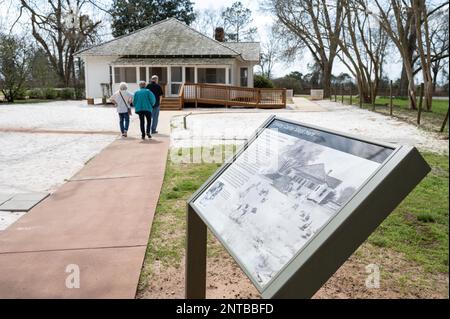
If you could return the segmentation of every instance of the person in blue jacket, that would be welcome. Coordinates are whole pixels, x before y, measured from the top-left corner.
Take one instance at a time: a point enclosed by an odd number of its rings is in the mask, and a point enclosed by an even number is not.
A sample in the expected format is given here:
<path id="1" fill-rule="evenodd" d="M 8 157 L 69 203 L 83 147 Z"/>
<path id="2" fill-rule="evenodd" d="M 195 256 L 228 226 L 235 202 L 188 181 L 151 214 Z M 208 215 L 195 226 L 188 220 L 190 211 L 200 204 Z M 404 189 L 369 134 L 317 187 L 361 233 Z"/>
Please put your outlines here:
<path id="1" fill-rule="evenodd" d="M 133 103 L 135 108 L 135 113 L 139 115 L 140 124 L 140 128 L 143 141 L 146 135 L 150 139 L 152 137 L 150 133 L 151 126 L 152 112 L 153 107 L 156 101 L 154 94 L 150 90 L 146 88 L 146 82 L 142 80 L 139 84 L 140 89 L 134 93 L 133 99 Z M 145 127 L 145 120 L 147 121 L 147 125 Z"/>

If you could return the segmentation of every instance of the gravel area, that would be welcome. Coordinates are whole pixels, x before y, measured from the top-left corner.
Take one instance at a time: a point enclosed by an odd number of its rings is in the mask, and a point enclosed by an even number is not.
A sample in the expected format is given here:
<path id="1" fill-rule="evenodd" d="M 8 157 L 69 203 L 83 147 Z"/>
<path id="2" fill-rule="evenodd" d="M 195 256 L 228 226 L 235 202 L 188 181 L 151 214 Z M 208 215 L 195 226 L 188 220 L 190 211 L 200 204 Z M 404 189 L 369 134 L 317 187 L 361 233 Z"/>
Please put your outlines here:
<path id="1" fill-rule="evenodd" d="M 437 135 L 420 130 L 413 125 L 369 111 L 328 101 L 321 101 L 317 103 L 323 111 L 300 111 L 278 110 L 260 111 L 240 110 L 216 112 L 194 112 L 186 118 L 187 129 L 183 129 L 183 116 L 174 117 L 171 124 L 172 128 L 172 148 L 207 146 L 216 144 L 241 143 L 246 139 L 270 116 L 274 114 L 280 117 L 366 138 L 396 144 L 414 145 L 421 150 L 447 154 L 449 149 L 448 140 L 437 139 Z"/>
<path id="2" fill-rule="evenodd" d="M 118 130 L 117 115 L 115 107 L 92 106 L 88 106 L 86 101 L 56 101 L 55 102 L 28 104 L 18 104 L 0 105 L 0 129 L 36 129 L 59 130 L 92 131 L 94 132 Z"/>
<path id="3" fill-rule="evenodd" d="M 52 192 L 83 167 L 86 162 L 114 140 L 115 136 L 103 135 L 57 134 L 0 133 L 0 140 L 0 189 L 0 193 L 14 193 L 37 192 L 43 191 Z"/>

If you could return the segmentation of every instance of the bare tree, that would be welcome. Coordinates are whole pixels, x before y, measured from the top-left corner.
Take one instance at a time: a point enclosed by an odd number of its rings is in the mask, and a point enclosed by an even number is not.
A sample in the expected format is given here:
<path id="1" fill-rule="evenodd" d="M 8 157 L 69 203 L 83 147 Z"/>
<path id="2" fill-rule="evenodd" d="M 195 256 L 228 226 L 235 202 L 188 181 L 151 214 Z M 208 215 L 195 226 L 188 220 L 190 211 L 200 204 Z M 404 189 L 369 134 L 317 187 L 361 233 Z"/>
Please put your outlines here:
<path id="1" fill-rule="evenodd" d="M 266 77 L 270 79 L 272 76 L 272 71 L 276 62 L 280 59 L 280 38 L 276 31 L 275 27 L 271 27 L 268 36 L 267 40 L 262 43 L 262 49 L 260 61 L 261 74 Z"/>
<path id="2" fill-rule="evenodd" d="M 321 81 L 322 88 L 324 89 L 324 97 L 329 97 L 330 93 L 332 69 L 334 61 L 337 55 L 339 47 L 338 43 L 341 30 L 343 15 L 343 11 L 342 0 L 329 1 L 325 0 L 271 0 L 272 9 L 280 23 L 288 30 L 293 33 L 312 55 L 315 61 L 320 67 L 322 72 Z"/>
<path id="3" fill-rule="evenodd" d="M 428 15 L 429 31 L 429 42 L 431 54 L 431 70 L 433 93 L 435 92 L 439 73 L 444 70 L 448 63 L 449 51 L 449 35 L 448 12 L 447 10 L 439 10 L 434 14 Z M 422 65 L 419 63 L 414 72 L 416 74 L 422 70 Z"/>
<path id="4" fill-rule="evenodd" d="M 224 9 L 217 10 L 211 8 L 203 10 L 194 12 L 196 17 L 191 26 L 198 31 L 209 37 L 214 37 L 215 27 L 224 27 L 224 21 L 221 13 Z"/>
<path id="5" fill-rule="evenodd" d="M 410 45 L 410 28 L 414 28 L 415 24 L 414 20 L 416 17 L 408 5 L 406 0 L 392 0 L 387 3 L 385 1 L 375 0 L 371 1 L 359 0 L 360 5 L 362 5 L 364 11 L 376 18 L 398 49 L 401 55 L 404 69 L 408 79 L 408 92 L 410 108 L 413 109 L 417 109 L 415 92 L 414 77 Z M 375 8 L 369 8 L 372 4 Z"/>
<path id="6" fill-rule="evenodd" d="M 68 86 L 70 82 L 75 76 L 75 72 L 74 53 L 81 49 L 86 45 L 95 41 L 96 37 L 96 32 L 102 21 L 92 21 L 89 16 L 81 13 L 84 6 L 93 4 L 89 1 L 75 0 L 47 0 L 46 3 L 41 2 L 37 3 L 31 0 L 20 0 L 20 17 L 23 12 L 27 12 L 30 16 L 31 27 L 33 36 L 46 54 L 51 64 L 56 71 L 63 85 Z"/>
<path id="7" fill-rule="evenodd" d="M 388 43 L 388 37 L 386 33 L 379 24 L 379 21 L 375 21 L 370 17 L 368 13 L 359 10 L 356 2 L 351 0 L 343 0 L 343 6 L 345 10 L 342 35 L 338 41 L 342 53 L 338 55 L 341 61 L 345 64 L 357 81 L 360 98 L 365 102 L 373 103 L 377 95 L 379 83 L 382 76 L 382 68 Z"/>

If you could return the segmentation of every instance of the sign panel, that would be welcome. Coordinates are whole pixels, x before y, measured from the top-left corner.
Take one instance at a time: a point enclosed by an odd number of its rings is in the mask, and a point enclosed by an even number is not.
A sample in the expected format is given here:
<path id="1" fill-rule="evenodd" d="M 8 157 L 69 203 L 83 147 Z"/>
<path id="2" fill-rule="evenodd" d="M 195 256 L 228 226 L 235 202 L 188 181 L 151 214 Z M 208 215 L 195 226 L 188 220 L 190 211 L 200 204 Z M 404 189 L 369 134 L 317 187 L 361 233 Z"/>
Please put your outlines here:
<path id="1" fill-rule="evenodd" d="M 192 203 L 203 218 L 224 242 L 258 287 L 263 288 L 314 236 L 340 209 L 378 168 L 383 161 L 392 153 L 393 149 L 368 143 L 275 119 L 242 154 Z"/>
<path id="2" fill-rule="evenodd" d="M 194 282 L 203 276 L 205 263 L 198 272 L 194 267 L 199 264 L 192 256 L 206 256 L 201 251 L 195 252 L 196 245 L 206 248 L 206 235 L 192 214 L 196 214 L 215 235 L 234 258 L 264 297 L 288 298 L 309 296 L 314 293 L 428 172 L 429 168 L 414 148 L 381 144 L 278 118 L 272 117 L 258 130 L 257 134 L 194 195 L 189 202 L 188 218 L 187 281 L 187 295 L 197 297 L 203 295 Z"/>

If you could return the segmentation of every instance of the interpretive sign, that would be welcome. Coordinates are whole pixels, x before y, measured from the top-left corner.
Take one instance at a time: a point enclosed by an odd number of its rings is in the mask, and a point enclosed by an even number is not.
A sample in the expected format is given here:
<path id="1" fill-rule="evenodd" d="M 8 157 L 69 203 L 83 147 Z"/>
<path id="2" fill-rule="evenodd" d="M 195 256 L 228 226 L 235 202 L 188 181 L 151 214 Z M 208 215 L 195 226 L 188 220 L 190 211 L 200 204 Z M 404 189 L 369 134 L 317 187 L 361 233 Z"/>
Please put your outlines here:
<path id="1" fill-rule="evenodd" d="M 203 290 L 199 287 L 192 287 L 189 276 L 197 277 L 188 262 L 195 256 L 195 242 L 202 251 L 205 246 L 198 237 L 201 224 L 206 224 L 234 258 L 264 297 L 282 297 L 297 298 L 310 297 L 429 171 L 429 167 L 414 148 L 388 145 L 366 141 L 306 125 L 272 117 L 260 128 L 255 136 L 227 163 L 190 199 L 188 207 L 187 297 L 202 297 Z M 382 196 L 380 188 L 397 190 Z M 389 177 L 397 176 L 400 180 Z"/>

